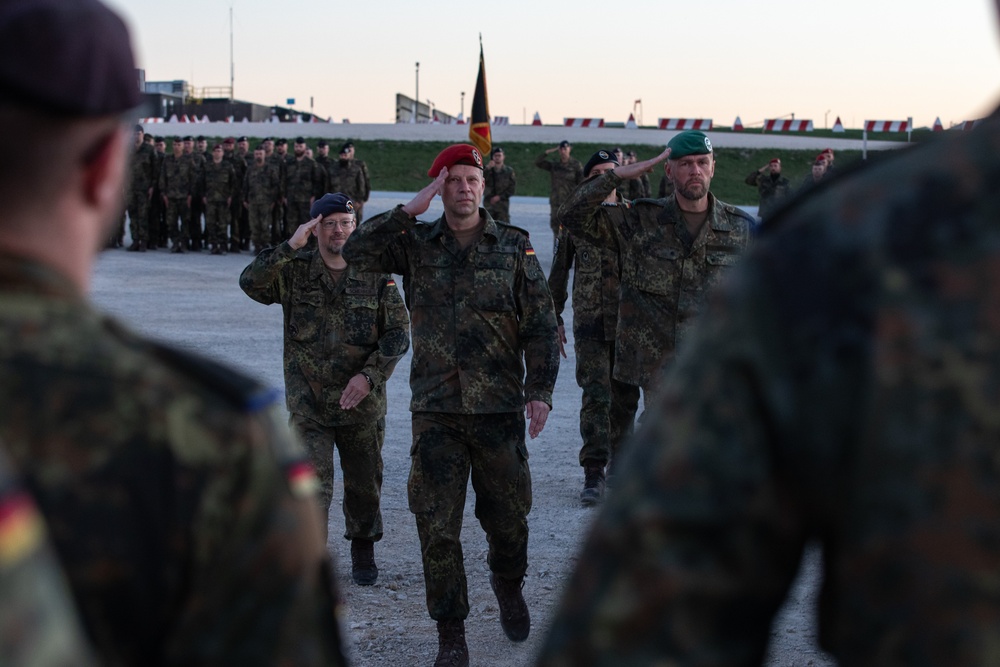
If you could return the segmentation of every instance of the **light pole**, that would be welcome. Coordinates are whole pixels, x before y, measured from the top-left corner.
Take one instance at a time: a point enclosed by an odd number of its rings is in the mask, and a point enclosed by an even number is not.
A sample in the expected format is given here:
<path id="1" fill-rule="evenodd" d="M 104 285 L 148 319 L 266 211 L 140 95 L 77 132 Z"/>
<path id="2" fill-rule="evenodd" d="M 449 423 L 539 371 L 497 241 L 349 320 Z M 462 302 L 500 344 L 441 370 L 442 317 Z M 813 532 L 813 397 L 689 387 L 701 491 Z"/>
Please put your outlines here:
<path id="1" fill-rule="evenodd" d="M 413 113 L 412 117 L 411 122 L 415 123 L 418 121 L 419 99 L 419 69 L 420 63 L 417 61 L 415 65 L 416 69 L 416 82 Z"/>
<path id="2" fill-rule="evenodd" d="M 824 129 L 828 129 L 829 128 L 828 121 L 828 116 L 831 110 L 829 109 L 825 112 L 824 121 Z"/>
<path id="3" fill-rule="evenodd" d="M 464 119 L 464 102 L 465 92 L 463 91 L 459 94 L 461 95 L 460 110 L 460 116 L 459 116 L 463 121 Z"/>

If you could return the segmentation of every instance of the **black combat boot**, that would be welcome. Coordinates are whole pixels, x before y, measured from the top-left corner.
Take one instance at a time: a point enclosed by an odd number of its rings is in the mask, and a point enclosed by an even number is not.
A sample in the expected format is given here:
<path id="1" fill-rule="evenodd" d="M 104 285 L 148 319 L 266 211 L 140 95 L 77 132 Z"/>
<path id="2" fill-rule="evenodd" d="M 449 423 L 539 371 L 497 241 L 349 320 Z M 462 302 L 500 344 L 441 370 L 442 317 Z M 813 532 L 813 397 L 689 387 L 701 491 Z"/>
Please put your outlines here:
<path id="1" fill-rule="evenodd" d="M 439 638 L 439 651 L 433 667 L 469 667 L 469 655 L 465 637 L 464 621 L 456 619 L 438 621 L 437 626 Z"/>
<path id="2" fill-rule="evenodd" d="M 604 465 L 590 461 L 584 462 L 585 483 L 580 495 L 581 503 L 585 506 L 592 506 L 598 504 L 601 500 L 604 494 L 606 482 Z"/>
<path id="3" fill-rule="evenodd" d="M 378 575 L 378 569 L 374 557 L 374 544 L 373 540 L 353 539 L 351 542 L 352 576 L 355 583 L 364 586 L 370 586 L 376 582 Z"/>
<path id="4" fill-rule="evenodd" d="M 523 577 L 516 579 L 505 579 L 491 572 L 490 583 L 498 601 L 501 625 L 505 633 L 510 640 L 519 642 L 524 640 L 528 637 L 530 629 L 530 619 L 528 609 L 522 594 Z"/>

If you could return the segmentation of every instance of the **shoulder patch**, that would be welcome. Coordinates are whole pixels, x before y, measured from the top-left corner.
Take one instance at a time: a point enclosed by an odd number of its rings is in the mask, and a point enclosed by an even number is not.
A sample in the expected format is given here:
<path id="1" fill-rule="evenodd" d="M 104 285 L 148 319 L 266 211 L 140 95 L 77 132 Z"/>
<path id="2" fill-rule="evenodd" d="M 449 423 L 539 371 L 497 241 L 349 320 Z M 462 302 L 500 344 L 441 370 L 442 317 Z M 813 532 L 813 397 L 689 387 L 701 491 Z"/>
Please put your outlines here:
<path id="1" fill-rule="evenodd" d="M 160 361 L 218 393 L 235 407 L 247 413 L 254 413 L 274 404 L 281 398 L 279 391 L 227 366 L 197 354 L 177 349 L 161 343 L 152 342 L 150 346 L 154 354 Z"/>

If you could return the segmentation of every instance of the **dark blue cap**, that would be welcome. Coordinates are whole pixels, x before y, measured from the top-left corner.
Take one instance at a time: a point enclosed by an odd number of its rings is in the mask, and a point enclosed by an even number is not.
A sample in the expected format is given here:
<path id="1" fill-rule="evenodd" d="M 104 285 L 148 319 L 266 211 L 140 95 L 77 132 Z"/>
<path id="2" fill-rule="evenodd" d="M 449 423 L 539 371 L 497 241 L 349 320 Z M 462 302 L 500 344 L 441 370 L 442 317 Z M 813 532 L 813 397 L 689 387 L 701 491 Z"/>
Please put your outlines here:
<path id="1" fill-rule="evenodd" d="M 310 217 L 314 218 L 318 216 L 325 217 L 337 212 L 350 213 L 355 213 L 353 201 L 346 195 L 342 193 L 328 193 L 314 202 L 310 210 Z"/>

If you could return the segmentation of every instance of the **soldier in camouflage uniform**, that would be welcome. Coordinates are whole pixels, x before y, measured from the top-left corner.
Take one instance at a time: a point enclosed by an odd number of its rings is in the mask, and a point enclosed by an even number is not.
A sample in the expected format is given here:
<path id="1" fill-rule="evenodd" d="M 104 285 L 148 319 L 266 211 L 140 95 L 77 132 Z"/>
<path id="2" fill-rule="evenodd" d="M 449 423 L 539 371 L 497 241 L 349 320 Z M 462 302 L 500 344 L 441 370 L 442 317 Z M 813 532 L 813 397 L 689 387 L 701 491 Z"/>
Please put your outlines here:
<path id="1" fill-rule="evenodd" d="M 171 253 L 183 253 L 187 249 L 190 236 L 191 216 L 190 206 L 195 187 L 195 166 L 191 157 L 183 155 L 183 144 L 179 137 L 174 137 L 172 145 L 172 154 L 165 157 L 162 163 L 159 178 L 159 188 L 162 194 L 169 237 L 172 243 Z"/>
<path id="2" fill-rule="evenodd" d="M 328 142 L 324 140 L 319 140 L 317 144 L 315 161 L 324 171 L 325 176 L 324 187 L 324 192 L 330 191 L 330 171 L 333 161 L 329 156 L 329 146 Z"/>
<path id="3" fill-rule="evenodd" d="M 386 406 L 386 381 L 409 346 L 407 314 L 392 277 L 384 273 L 362 273 L 347 265 L 340 254 L 344 243 L 355 229 L 352 201 L 340 192 L 319 198 L 310 212 L 312 219 L 300 226 L 288 241 L 260 253 L 240 276 L 240 286 L 248 296 L 263 304 L 281 303 L 284 313 L 284 366 L 286 403 L 293 424 L 309 451 L 321 483 L 321 509 L 326 517 L 333 494 L 333 446 L 337 446 L 343 471 L 345 538 L 351 540 L 352 576 L 359 585 L 374 585 L 378 575 L 373 546 L 384 535 L 380 499 Z M 319 243 L 306 245 L 312 235 Z"/>
<path id="4" fill-rule="evenodd" d="M 275 245 L 289 237 L 286 227 L 287 221 L 287 172 L 290 161 L 295 159 L 287 153 L 287 140 L 280 138 L 273 141 L 274 150 L 267 158 L 267 162 L 277 168 L 279 175 L 279 192 L 277 205 L 273 208 L 273 222 L 271 230 L 271 243 Z"/>
<path id="5" fill-rule="evenodd" d="M 622 256 L 621 300 L 619 310 L 614 379 L 642 388 L 647 401 L 659 368 L 672 359 L 676 347 L 685 339 L 710 287 L 717 284 L 746 248 L 753 218 L 741 210 L 718 200 L 708 191 L 716 164 L 709 140 L 702 132 L 690 131 L 677 134 L 659 157 L 614 169 L 579 188 L 560 210 L 560 219 L 575 237 L 598 244 L 609 244 L 594 212 L 616 186 L 668 159 L 664 172 L 676 184 L 675 194 L 665 200 L 636 200 L 620 225 L 613 228 Z"/>
<path id="6" fill-rule="evenodd" d="M 748 256 L 710 300 L 691 345 L 682 352 L 622 468 L 622 484 L 606 504 L 583 550 L 538 666 L 543 667 L 646 665 L 761 665 L 776 613 L 792 584 L 808 542 L 818 541 L 823 550 L 824 578 L 819 610 L 819 644 L 842 665 L 932 665 L 971 666 L 1000 664 L 1000 602 L 996 586 L 1000 549 L 1000 433 L 997 408 L 1000 383 L 1000 335 L 997 269 L 1000 265 L 1000 118 L 996 112 L 974 131 L 935 140 L 864 168 L 840 173 L 831 184 L 771 217 Z"/>
<path id="7" fill-rule="evenodd" d="M 502 148 L 498 146 L 492 149 L 491 160 L 484 170 L 485 185 L 484 206 L 494 219 L 506 222 L 510 221 L 509 207 L 510 197 L 514 195 L 516 190 L 516 175 L 512 167 L 504 164 L 505 155 Z"/>
<path id="8" fill-rule="evenodd" d="M 21 485 L 5 452 L 0 451 L 0 665 L 7 667 L 88 667 L 96 664 L 90 645 L 84 633 L 64 575 L 49 540 L 44 520 L 27 490 Z"/>
<path id="9" fill-rule="evenodd" d="M 622 195 L 623 199 L 632 200 L 643 198 L 649 198 L 651 195 L 651 186 L 648 174 L 642 174 L 636 178 L 629 179 L 627 190 Z M 637 162 L 637 153 L 631 150 L 624 154 L 623 165 L 633 164 Z"/>
<path id="10" fill-rule="evenodd" d="M 152 194 L 156 163 L 154 148 L 144 141 L 145 134 L 141 125 L 135 125 L 135 149 L 130 164 L 130 178 L 127 192 L 126 209 L 129 217 L 132 242 L 127 250 L 145 252 L 149 241 L 149 204 Z"/>
<path id="11" fill-rule="evenodd" d="M 559 238 L 548 281 L 559 325 L 560 347 L 567 342 L 562 316 L 568 294 L 569 271 L 575 265 L 573 287 L 573 328 L 577 383 L 582 388 L 582 403 L 580 411 L 580 431 L 583 443 L 579 453 L 579 463 L 584 468 L 585 482 L 580 497 L 583 505 L 594 505 L 602 498 L 605 485 L 605 469 L 624 437 L 631 433 L 639 398 L 639 388 L 613 379 L 618 316 L 621 267 L 617 237 L 613 228 L 621 227 L 631 207 L 630 202 L 622 200 L 614 190 L 588 215 L 594 216 L 594 223 L 603 241 L 597 244 L 575 237 L 564 229 Z M 619 166 L 613 154 L 604 150 L 596 152 L 584 167 L 584 178 L 593 179 Z"/>
<path id="12" fill-rule="evenodd" d="M 280 189 L 280 167 L 274 163 L 266 161 L 264 145 L 258 145 L 254 151 L 254 161 L 247 169 L 243 186 L 244 206 L 248 209 L 251 238 L 253 242 L 253 253 L 256 254 L 271 243 L 271 227 L 273 220 L 273 210 L 277 205 Z"/>
<path id="13" fill-rule="evenodd" d="M 549 148 L 535 160 L 535 166 L 550 173 L 551 181 L 550 206 L 550 224 L 554 237 L 558 235 L 559 229 L 559 220 L 558 211 L 563 202 L 567 200 L 571 194 L 583 180 L 583 172 L 581 163 L 570 156 L 572 148 L 570 143 L 564 140 L 556 147 Z M 555 161 L 548 160 L 547 156 L 557 150 L 559 154 L 559 159 Z"/>
<path id="14" fill-rule="evenodd" d="M 289 235 L 293 234 L 299 225 L 303 224 L 310 219 L 310 208 L 317 199 L 323 196 L 326 183 L 326 173 L 314 160 L 306 155 L 306 144 L 304 138 L 298 136 L 293 144 L 294 157 L 288 164 L 286 170 L 286 194 L 288 202 L 287 231 Z"/>
<path id="15" fill-rule="evenodd" d="M 766 165 L 748 175 L 745 181 L 747 185 L 758 187 L 759 197 L 759 203 L 758 214 L 761 219 L 770 218 L 775 209 L 791 194 L 792 190 L 789 179 L 781 175 L 781 160 L 775 157 Z"/>
<path id="16" fill-rule="evenodd" d="M 284 413 L 273 390 L 211 361 L 143 338 L 94 310 L 85 296 L 97 249 L 119 213 L 133 126 L 122 118 L 141 103 L 127 30 L 121 19 L 95 0 L 30 0 L 0 13 L 0 125 L 48 157 L 60 150 L 76 157 L 55 169 L 50 159 L 20 160 L 15 169 L 0 169 L 0 195 L 6 208 L 0 226 L 0 436 L 45 519 L 99 662 L 104 665 L 343 665 L 335 592 L 321 536 L 314 477 L 305 455 L 281 421 Z"/>
<path id="17" fill-rule="evenodd" d="M 231 202 L 228 223 L 230 240 L 228 250 L 232 253 L 239 253 L 241 249 L 241 236 L 240 223 L 244 209 L 242 205 L 243 199 L 242 189 L 245 178 L 247 163 L 242 155 L 235 150 L 236 142 L 235 138 L 229 137 L 223 141 L 224 159 L 233 167 L 236 179 L 236 185 Z"/>
<path id="18" fill-rule="evenodd" d="M 354 159 L 354 146 L 352 142 L 346 142 L 341 148 L 337 161 L 328 166 L 328 190 L 336 192 L 342 192 L 348 195 L 355 204 L 357 218 L 359 225 L 363 219 L 363 207 L 370 195 L 370 181 L 365 163 Z"/>
<path id="19" fill-rule="evenodd" d="M 193 163 L 194 185 L 190 207 L 189 239 L 187 245 L 188 249 L 198 251 L 202 249 L 203 234 L 202 219 L 205 212 L 203 202 L 203 193 L 200 188 L 202 183 L 202 173 L 206 163 L 205 155 L 199 151 L 195 150 L 195 141 L 193 137 L 187 135 L 183 140 L 183 148 L 184 156 L 190 159 Z"/>
<path id="20" fill-rule="evenodd" d="M 213 255 L 225 254 L 228 244 L 227 238 L 230 216 L 230 209 L 234 195 L 238 192 L 236 174 L 232 164 L 224 159 L 224 149 L 220 143 L 213 147 L 210 161 L 202 168 L 200 189 L 203 194 L 202 200 L 204 207 L 206 219 L 205 237 Z"/>
<path id="21" fill-rule="evenodd" d="M 555 317 L 545 278 L 525 231 L 494 220 L 480 205 L 484 189 L 481 154 L 473 146 L 458 144 L 441 151 L 427 175 L 437 177 L 407 204 L 369 220 L 352 235 L 343 249 L 344 258 L 360 270 L 401 273 L 413 328 L 413 359 L 411 373 L 413 432 L 408 497 L 420 537 L 428 611 L 437 622 L 439 638 L 438 667 L 469 664 L 463 623 L 470 610 L 460 537 L 469 475 L 476 493 L 476 514 L 488 537 L 490 580 L 498 599 L 502 627 L 510 640 L 523 641 L 530 632 L 530 617 L 520 589 L 527 566 L 528 515 L 531 505 L 531 488 L 524 435 L 526 410 L 532 439 L 540 433 L 548 416 L 559 360 Z M 415 221 L 440 193 L 445 215 L 432 224 Z"/>
<path id="22" fill-rule="evenodd" d="M 159 185 L 159 179 L 165 157 L 166 146 L 165 139 L 161 136 L 156 136 L 154 143 L 154 177 L 152 183 L 152 194 L 149 207 L 148 224 L 148 250 L 168 246 L 168 232 L 165 217 L 165 207 Z"/>
<path id="23" fill-rule="evenodd" d="M 246 197 L 246 193 L 241 185 L 239 208 L 239 234 L 240 250 L 249 250 L 251 238 L 248 209 L 242 204 Z M 237 170 L 240 175 L 240 183 L 245 185 L 246 179 L 246 173 L 250 166 L 254 161 L 254 157 L 253 152 L 249 150 L 249 140 L 246 136 L 242 136 L 237 139 L 237 148 L 235 154 L 235 160 L 243 160 L 243 167 L 242 171 Z"/>

